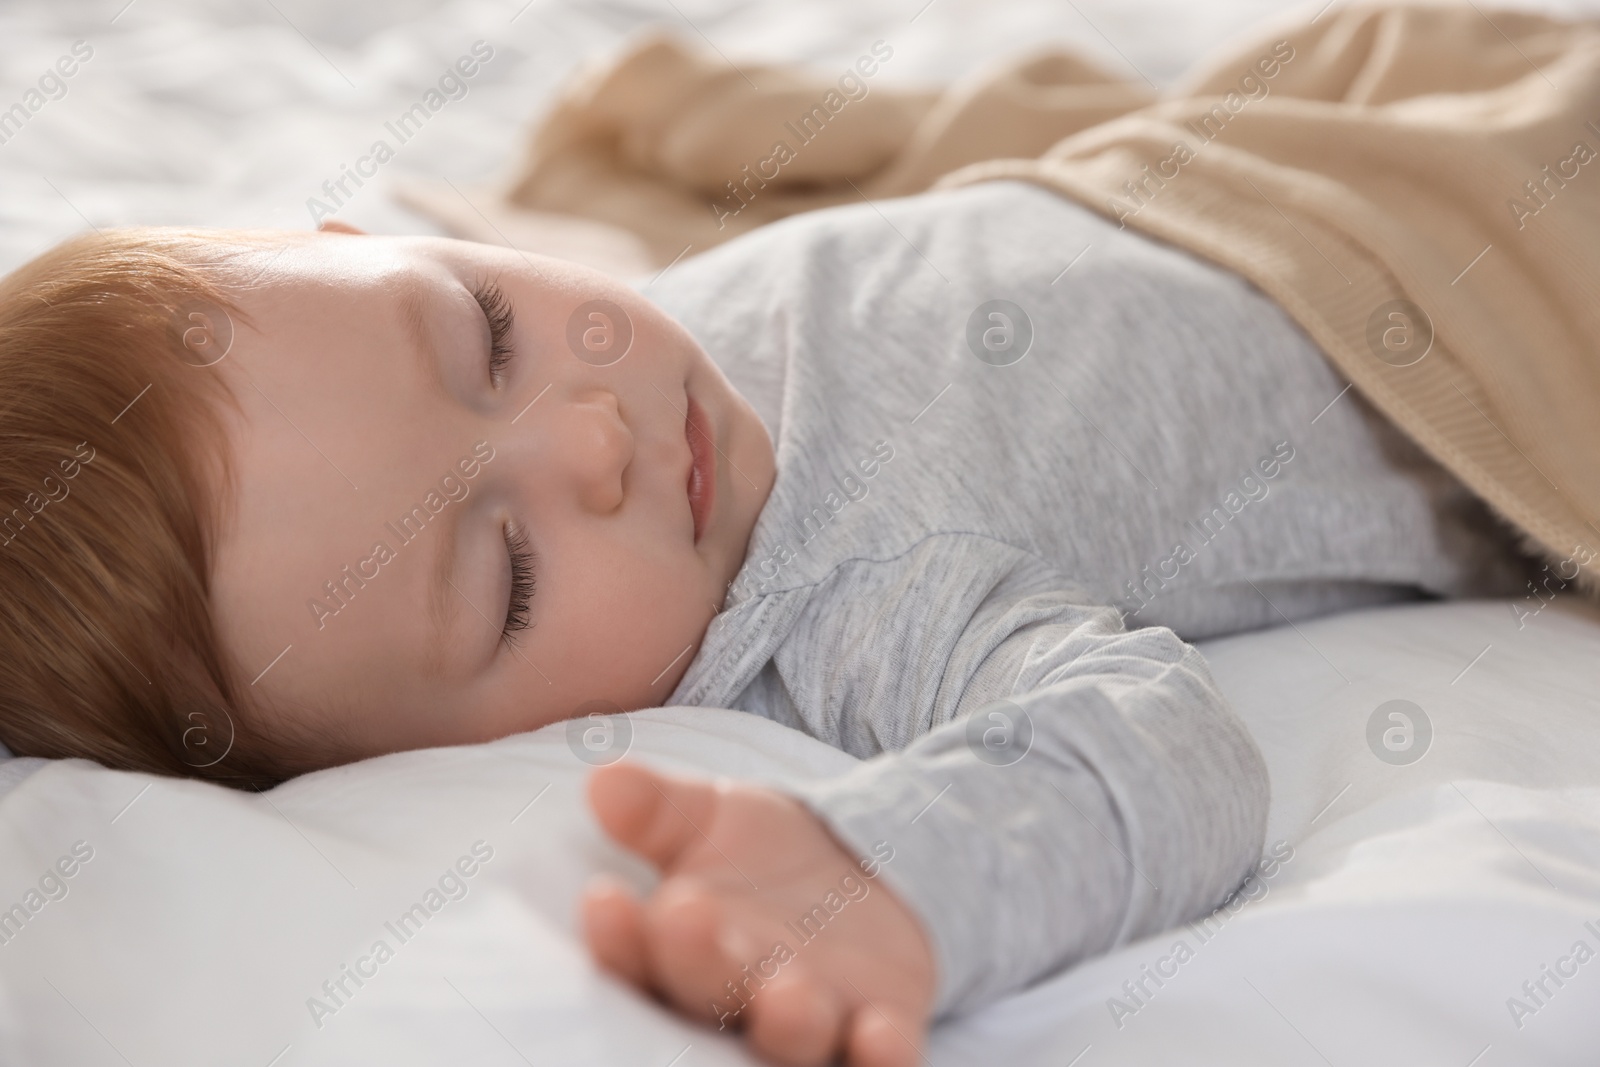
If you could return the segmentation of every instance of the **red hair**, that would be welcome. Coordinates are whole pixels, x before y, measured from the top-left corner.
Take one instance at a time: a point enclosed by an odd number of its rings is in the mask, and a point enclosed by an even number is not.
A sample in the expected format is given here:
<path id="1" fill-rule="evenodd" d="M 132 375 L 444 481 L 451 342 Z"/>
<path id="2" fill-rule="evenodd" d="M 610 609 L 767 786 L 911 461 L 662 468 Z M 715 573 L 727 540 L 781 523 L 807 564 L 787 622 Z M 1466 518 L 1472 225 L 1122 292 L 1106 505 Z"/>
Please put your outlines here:
<path id="1" fill-rule="evenodd" d="M 0 740 L 17 755 L 88 758 L 112 768 L 206 778 L 241 788 L 262 788 L 323 764 L 304 733 L 288 733 L 283 719 L 270 734 L 220 644 L 208 602 L 209 557 L 230 478 L 220 406 L 234 400 L 204 354 L 240 314 L 227 289 L 241 283 L 252 252 L 298 235 L 134 228 L 81 236 L 52 249 L 0 281 Z M 206 334 L 197 307 L 211 311 L 218 334 Z"/>

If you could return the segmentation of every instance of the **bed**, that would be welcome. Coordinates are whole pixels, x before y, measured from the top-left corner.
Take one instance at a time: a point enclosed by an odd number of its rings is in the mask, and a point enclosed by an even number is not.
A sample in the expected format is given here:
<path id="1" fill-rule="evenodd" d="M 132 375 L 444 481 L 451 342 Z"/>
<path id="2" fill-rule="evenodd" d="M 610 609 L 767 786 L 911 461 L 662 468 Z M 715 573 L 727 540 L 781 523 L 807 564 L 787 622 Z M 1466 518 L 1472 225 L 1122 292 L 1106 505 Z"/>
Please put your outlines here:
<path id="1" fill-rule="evenodd" d="M 1600 949 L 1600 610 L 1557 600 L 1530 619 L 1501 602 L 1424 604 L 1362 612 L 1205 643 L 1220 684 L 1264 747 L 1274 792 L 1264 865 L 1235 901 L 1210 918 L 1128 946 L 934 1032 L 930 1064 L 1096 1065 L 1165 1063 L 1592 1064 Z M 0 908 L 10 908 L 65 856 L 75 871 L 27 922 L 0 927 L 0 1060 L 22 1064 L 434 1064 L 708 1065 L 750 1063 L 730 1038 L 682 1021 L 597 972 L 575 938 L 573 901 L 587 875 L 603 870 L 645 887 L 648 871 L 604 843 L 579 799 L 585 772 L 565 723 L 487 745 L 400 754 L 302 777 L 259 797 L 63 761 L 32 772 L 0 802 Z M 632 755 L 666 768 L 782 778 L 836 772 L 852 759 L 805 736 L 737 711 L 672 708 L 635 713 Z"/>
<path id="2" fill-rule="evenodd" d="M 1126 947 L 934 1031 L 929 1064 L 1103 1065 L 1161 1063 L 1592 1064 L 1600 1013 L 1600 609 L 1563 594 L 1551 602 L 1415 603 L 1212 640 L 1200 647 L 1267 756 L 1274 794 L 1262 867 L 1233 902 L 1208 919 Z M 82 761 L 0 763 L 0 1062 L 35 1065 L 544 1063 L 678 1067 L 751 1063 L 734 1040 L 677 1018 L 598 973 L 575 937 L 574 901 L 585 878 L 604 870 L 645 887 L 649 871 L 604 842 L 579 799 L 585 770 L 565 723 L 487 745 L 400 754 L 303 777 L 261 796 L 103 769 Z M 805 6 L 649 0 L 341 4 L 121 0 L 74 9 L 23 0 L 7 7 L 3 85 L 17 98 L 64 54 L 80 59 L 64 89 L 0 142 L 0 270 L 87 226 L 140 222 L 308 227 L 309 201 L 450 63 L 479 39 L 495 50 L 472 85 L 343 206 L 339 216 L 376 232 L 433 232 L 393 194 L 411 181 L 450 181 L 468 206 L 513 160 L 519 132 L 578 61 L 647 24 L 666 24 L 730 55 L 842 62 L 878 36 L 895 41 L 898 79 L 942 82 L 994 57 L 1060 39 L 1162 86 L 1197 54 L 1281 7 L 1271 3 L 826 0 Z M 634 714 L 631 754 L 666 767 L 775 780 L 839 772 L 852 758 L 777 725 L 729 710 L 664 708 Z"/>

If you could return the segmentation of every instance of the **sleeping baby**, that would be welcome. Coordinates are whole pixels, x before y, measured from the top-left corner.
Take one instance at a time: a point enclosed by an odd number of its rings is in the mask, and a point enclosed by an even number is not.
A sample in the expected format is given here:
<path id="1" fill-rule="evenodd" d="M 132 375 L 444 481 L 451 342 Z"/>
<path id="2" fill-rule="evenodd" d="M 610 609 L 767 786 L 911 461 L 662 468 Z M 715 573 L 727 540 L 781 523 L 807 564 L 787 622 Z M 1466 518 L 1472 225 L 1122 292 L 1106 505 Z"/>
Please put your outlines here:
<path id="1" fill-rule="evenodd" d="M 664 776 L 625 759 L 592 772 L 588 798 L 607 833 L 661 870 L 646 899 L 597 881 L 583 899 L 584 934 L 602 965 L 712 1027 L 741 1028 L 755 1051 L 781 1064 L 913 1065 L 930 1021 L 989 1002 L 1079 961 L 1211 911 L 1259 862 L 1269 791 L 1263 759 L 1188 641 L 1406 599 L 1521 593 L 1529 563 L 1477 499 L 1366 404 L 1280 308 L 1238 275 L 1125 228 L 1038 185 L 1003 180 L 811 212 L 765 226 L 632 285 L 560 260 L 450 239 L 370 236 L 335 223 L 316 233 L 113 230 L 68 241 L 0 284 L 0 494 L 7 542 L 0 556 L 0 740 L 17 752 L 261 788 L 308 771 L 405 749 L 483 742 L 591 713 L 677 704 L 742 709 L 818 737 L 864 761 L 844 777 L 782 787 Z"/>

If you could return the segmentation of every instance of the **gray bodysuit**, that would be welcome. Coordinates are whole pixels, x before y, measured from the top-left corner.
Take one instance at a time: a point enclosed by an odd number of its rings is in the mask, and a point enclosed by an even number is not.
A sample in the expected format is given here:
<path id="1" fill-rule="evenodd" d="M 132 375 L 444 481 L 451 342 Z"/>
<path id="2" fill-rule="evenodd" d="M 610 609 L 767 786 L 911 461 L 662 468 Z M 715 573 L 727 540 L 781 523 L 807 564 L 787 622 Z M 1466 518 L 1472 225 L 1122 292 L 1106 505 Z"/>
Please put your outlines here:
<path id="1" fill-rule="evenodd" d="M 1259 859 L 1268 800 L 1265 764 L 1188 640 L 1418 596 L 1519 595 L 1529 573 L 1510 536 L 1463 487 L 1371 409 L 1276 305 L 1237 275 L 1116 225 L 1042 187 L 1000 180 L 939 193 L 814 212 L 769 225 L 634 284 L 688 328 L 758 411 L 776 442 L 777 478 L 728 599 L 668 703 L 744 709 L 799 729 L 867 760 L 847 775 L 793 791 L 862 857 L 894 850 L 880 874 L 922 919 L 937 953 L 939 1014 L 975 1007 L 1083 958 L 1208 912 Z"/>

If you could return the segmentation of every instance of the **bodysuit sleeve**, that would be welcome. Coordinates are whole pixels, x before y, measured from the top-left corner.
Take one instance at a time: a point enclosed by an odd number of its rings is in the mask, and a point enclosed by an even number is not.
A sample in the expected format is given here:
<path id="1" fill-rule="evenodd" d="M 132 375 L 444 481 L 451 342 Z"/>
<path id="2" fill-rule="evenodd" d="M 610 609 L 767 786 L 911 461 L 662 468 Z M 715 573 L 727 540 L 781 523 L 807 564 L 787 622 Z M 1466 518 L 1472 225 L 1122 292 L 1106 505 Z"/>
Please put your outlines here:
<path id="1" fill-rule="evenodd" d="M 947 650 L 931 711 L 887 705 L 893 687 L 872 686 L 876 700 L 837 699 L 828 720 L 839 736 L 901 736 L 909 718 L 918 734 L 866 760 L 843 777 L 788 786 L 849 847 L 863 857 L 893 853 L 879 875 L 919 916 L 934 948 L 938 977 L 935 1012 L 942 1015 L 973 1009 L 1084 959 L 1210 912 L 1244 879 L 1260 856 L 1268 804 L 1268 777 L 1261 753 L 1216 686 L 1201 655 L 1164 626 L 1127 630 L 1117 609 L 1091 602 L 1052 568 L 1025 551 L 990 545 L 983 556 L 992 566 L 969 568 L 955 608 L 971 614 Z M 925 602 L 939 583 L 906 583 L 892 562 L 855 575 L 862 594 L 881 584 L 912 592 L 882 614 L 885 627 L 896 610 L 936 614 L 941 605 Z M 930 561 L 910 554 L 899 565 L 924 568 Z"/>

